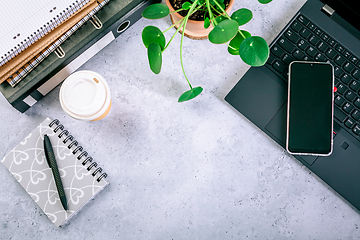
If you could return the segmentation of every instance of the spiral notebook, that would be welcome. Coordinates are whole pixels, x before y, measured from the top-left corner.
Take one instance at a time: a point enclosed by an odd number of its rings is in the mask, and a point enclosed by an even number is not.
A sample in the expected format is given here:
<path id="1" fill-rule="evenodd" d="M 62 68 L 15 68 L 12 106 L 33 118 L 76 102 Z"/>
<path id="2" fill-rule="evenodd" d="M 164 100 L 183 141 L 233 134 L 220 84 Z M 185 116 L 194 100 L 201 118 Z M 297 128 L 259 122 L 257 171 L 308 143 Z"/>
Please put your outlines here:
<path id="1" fill-rule="evenodd" d="M 42 49 L 34 53 L 35 55 L 31 59 L 27 58 L 27 62 L 24 64 L 17 65 L 13 68 L 6 74 L 0 75 L 0 82 L 7 80 L 12 87 L 13 87 L 17 84 L 23 79 L 39 64 L 48 56 L 54 51 L 73 34 L 83 25 L 89 20 L 94 17 L 97 12 L 107 4 L 111 0 L 101 0 L 103 1 L 98 0 L 95 4 L 94 8 L 90 5 L 91 12 L 83 11 L 77 15 L 83 18 L 76 22 L 76 24 L 72 24 L 73 21 L 69 21 L 67 25 L 72 26 L 66 31 L 67 27 L 63 28 L 64 34 L 56 40 Z M 4 59 L 0 59 L 0 66 L 7 62 L 7 58 L 2 58 Z M 87 15 L 82 16 L 83 12 Z M 12 60 L 16 59 L 15 56 Z M 77 21 L 76 17 L 74 20 Z"/>
<path id="2" fill-rule="evenodd" d="M 46 118 L 38 127 L 29 134 L 26 138 L 4 157 L 1 161 L 48 217 L 57 227 L 64 225 L 92 199 L 106 187 L 109 183 L 106 179 L 107 175 L 87 153 L 70 134 L 58 120 L 53 120 Z M 48 135 L 52 144 L 68 204 L 68 211 L 65 211 L 61 203 L 52 172 L 46 161 L 43 144 L 43 139 L 44 134 Z"/>
<path id="3" fill-rule="evenodd" d="M 90 0 L 39 0 L 35 1 L 17 0 L 15 4 L 13 1 L 2 1 L 2 11 L 0 11 L 0 20 L 1 24 L 0 33 L 0 51 L 1 65 L 8 61 L 23 51 L 72 16 Z"/>

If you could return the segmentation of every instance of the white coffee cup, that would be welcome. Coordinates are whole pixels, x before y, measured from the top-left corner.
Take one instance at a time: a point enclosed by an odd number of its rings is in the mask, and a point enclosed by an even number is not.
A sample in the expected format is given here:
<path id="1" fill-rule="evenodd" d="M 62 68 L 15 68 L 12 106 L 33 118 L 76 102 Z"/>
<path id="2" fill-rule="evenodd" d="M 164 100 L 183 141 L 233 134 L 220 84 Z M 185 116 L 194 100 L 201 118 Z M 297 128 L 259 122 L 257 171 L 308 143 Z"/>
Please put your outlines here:
<path id="1" fill-rule="evenodd" d="M 105 79 L 99 74 L 92 71 L 85 70 L 81 71 L 77 71 L 66 78 L 61 87 L 59 96 L 62 109 L 70 116 L 76 119 L 88 121 L 96 121 L 105 117 L 109 112 L 111 108 L 111 97 L 109 87 Z"/>

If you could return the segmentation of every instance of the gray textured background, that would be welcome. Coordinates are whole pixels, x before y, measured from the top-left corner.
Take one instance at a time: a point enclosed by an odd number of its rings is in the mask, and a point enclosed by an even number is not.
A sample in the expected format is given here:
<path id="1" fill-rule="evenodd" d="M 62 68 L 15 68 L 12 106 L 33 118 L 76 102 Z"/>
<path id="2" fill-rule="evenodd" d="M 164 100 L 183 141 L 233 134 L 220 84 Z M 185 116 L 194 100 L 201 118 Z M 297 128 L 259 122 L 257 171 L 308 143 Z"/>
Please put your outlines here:
<path id="1" fill-rule="evenodd" d="M 206 41 L 196 41 L 188 39 L 184 40 L 184 60 L 187 73 L 193 86 L 201 86 L 205 89 L 201 96 L 190 102 L 177 103 L 177 99 L 188 87 L 182 75 L 179 59 L 179 48 L 180 36 L 176 37 L 163 56 L 163 70 L 158 76 L 149 71 L 145 49 L 141 41 L 141 32 L 145 25 L 155 25 L 164 31 L 169 25 L 169 18 L 153 22 L 143 18 L 79 69 L 98 71 L 107 79 L 112 91 L 113 106 L 109 115 L 103 120 L 96 122 L 77 122 L 63 113 L 58 100 L 59 86 L 24 114 L 17 113 L 0 95 L 0 159 L 14 147 L 47 116 L 59 119 L 109 175 L 110 186 L 84 209 L 63 229 L 56 229 L 1 163 L 0 166 L 0 239 L 248 239 L 360 239 L 360 214 L 356 210 L 295 159 L 241 115 L 222 100 L 248 68 L 238 57 L 227 54 L 226 45 L 213 45 Z M 269 43 L 302 5 L 305 0 L 276 0 L 265 6 L 254 0 L 242 1 L 236 0 L 233 8 L 247 7 L 253 11 L 254 19 L 243 27 L 254 35 L 262 35 Z M 168 41 L 175 30 L 170 30 L 166 35 Z"/>

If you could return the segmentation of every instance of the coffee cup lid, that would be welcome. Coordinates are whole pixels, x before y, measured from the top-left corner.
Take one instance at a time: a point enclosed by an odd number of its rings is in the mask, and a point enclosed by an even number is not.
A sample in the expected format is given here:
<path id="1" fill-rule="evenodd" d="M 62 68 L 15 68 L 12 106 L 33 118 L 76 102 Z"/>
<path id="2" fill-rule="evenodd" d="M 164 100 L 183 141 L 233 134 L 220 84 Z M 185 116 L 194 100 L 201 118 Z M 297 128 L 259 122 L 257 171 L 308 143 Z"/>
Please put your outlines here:
<path id="1" fill-rule="evenodd" d="M 89 71 L 79 71 L 70 75 L 64 82 L 61 88 L 60 97 L 63 105 L 69 113 L 79 117 L 87 117 L 95 114 L 102 108 L 106 101 L 107 97 L 107 92 L 105 84 L 106 84 L 101 75 L 95 72 Z"/>

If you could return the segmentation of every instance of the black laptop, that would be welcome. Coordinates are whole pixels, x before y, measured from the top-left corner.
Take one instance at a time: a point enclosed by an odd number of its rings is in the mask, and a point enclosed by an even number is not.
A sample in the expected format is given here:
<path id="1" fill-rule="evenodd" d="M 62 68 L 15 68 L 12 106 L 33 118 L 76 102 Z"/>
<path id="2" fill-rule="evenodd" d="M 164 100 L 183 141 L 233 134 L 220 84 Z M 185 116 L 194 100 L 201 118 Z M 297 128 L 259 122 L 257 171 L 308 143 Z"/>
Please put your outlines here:
<path id="1" fill-rule="evenodd" d="M 251 67 L 225 98 L 226 101 L 284 148 L 286 143 L 287 87 L 288 66 L 293 60 L 308 61 L 329 62 L 334 66 L 335 84 L 337 91 L 334 97 L 334 144 L 333 153 L 327 157 L 305 156 L 294 156 L 360 211 L 360 20 L 360 8 L 357 1 L 351 0 L 308 0 L 270 45 L 270 55 L 266 64 L 261 67 Z"/>

